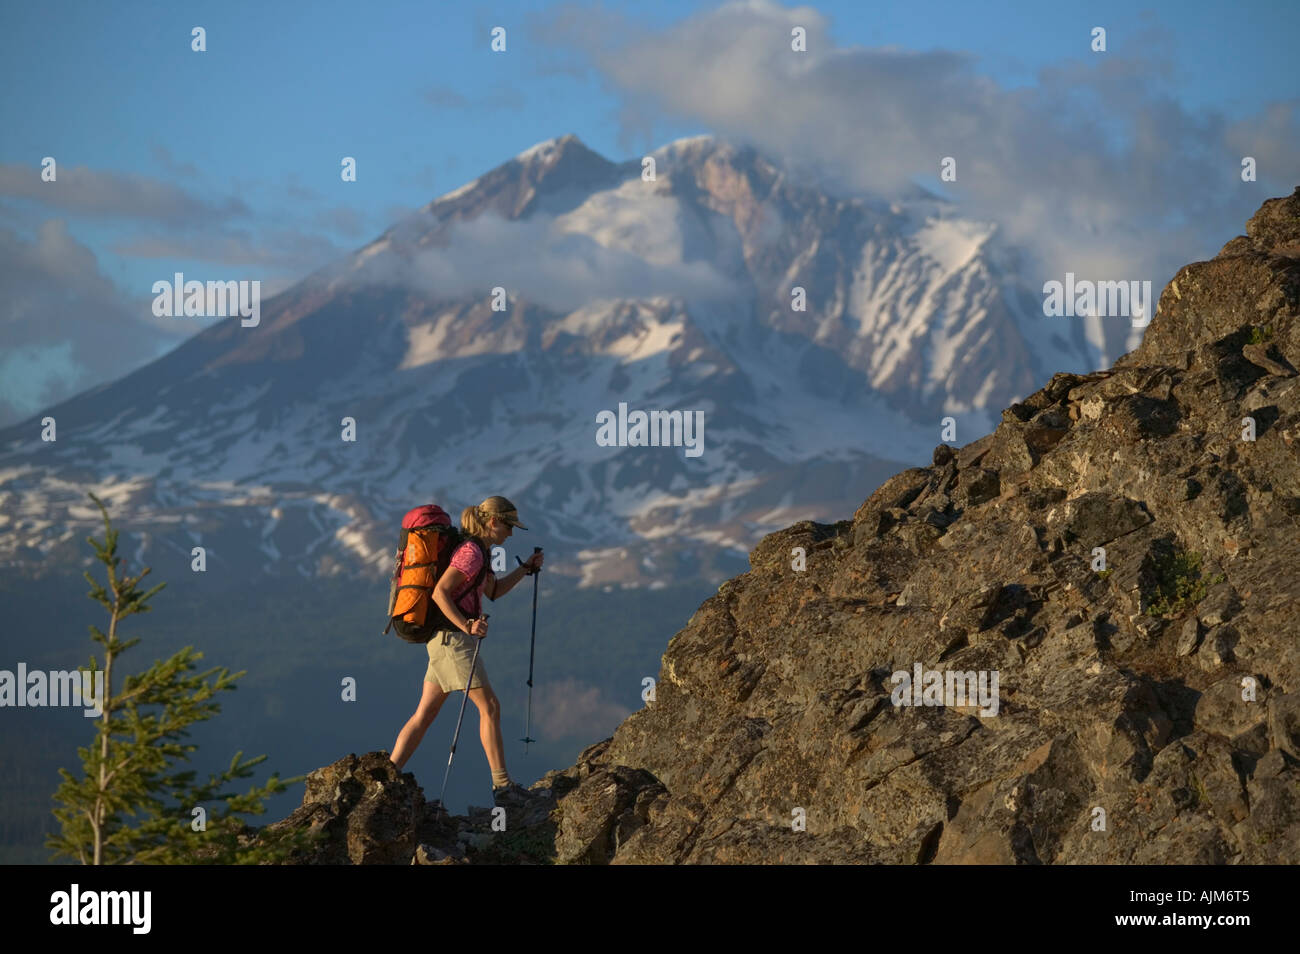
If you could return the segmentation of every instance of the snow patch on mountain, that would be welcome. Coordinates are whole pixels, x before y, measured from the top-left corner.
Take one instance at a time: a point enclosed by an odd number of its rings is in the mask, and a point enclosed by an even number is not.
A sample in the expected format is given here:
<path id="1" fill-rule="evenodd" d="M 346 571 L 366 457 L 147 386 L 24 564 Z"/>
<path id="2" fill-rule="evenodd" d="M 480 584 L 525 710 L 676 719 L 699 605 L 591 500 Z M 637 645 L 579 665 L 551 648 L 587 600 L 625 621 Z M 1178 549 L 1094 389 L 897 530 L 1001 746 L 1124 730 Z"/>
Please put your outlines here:
<path id="1" fill-rule="evenodd" d="M 572 211 L 556 218 L 554 224 L 555 232 L 581 235 L 593 239 L 603 247 L 629 253 L 649 264 L 663 266 L 682 263 L 685 248 L 696 247 L 708 239 L 698 222 L 687 218 L 676 202 L 656 193 L 652 185 L 635 177 L 613 189 L 597 192 Z"/>
<path id="2" fill-rule="evenodd" d="M 386 251 L 391 248 L 391 241 L 388 237 L 383 237 L 370 244 L 355 254 L 353 264 L 354 269 L 361 267 L 367 259 L 369 259 Z"/>
<path id="3" fill-rule="evenodd" d="M 912 237 L 922 254 L 939 266 L 943 273 L 948 274 L 956 272 L 968 264 L 987 240 L 996 230 L 996 226 L 962 219 L 930 219 Z"/>
<path id="4" fill-rule="evenodd" d="M 444 312 L 432 321 L 411 327 L 408 331 L 409 346 L 397 370 L 406 370 L 423 366 L 437 361 L 445 356 L 444 347 L 448 332 L 457 316 L 451 312 Z"/>
<path id="5" fill-rule="evenodd" d="M 519 153 L 515 157 L 515 161 L 521 162 L 536 161 L 546 162 L 552 160 L 558 152 L 565 137 L 555 137 L 535 144 Z"/>
<path id="6" fill-rule="evenodd" d="M 430 211 L 438 205 L 450 202 L 473 191 L 478 185 L 480 180 L 476 178 L 441 196 L 428 206 L 424 207 L 426 211 Z"/>

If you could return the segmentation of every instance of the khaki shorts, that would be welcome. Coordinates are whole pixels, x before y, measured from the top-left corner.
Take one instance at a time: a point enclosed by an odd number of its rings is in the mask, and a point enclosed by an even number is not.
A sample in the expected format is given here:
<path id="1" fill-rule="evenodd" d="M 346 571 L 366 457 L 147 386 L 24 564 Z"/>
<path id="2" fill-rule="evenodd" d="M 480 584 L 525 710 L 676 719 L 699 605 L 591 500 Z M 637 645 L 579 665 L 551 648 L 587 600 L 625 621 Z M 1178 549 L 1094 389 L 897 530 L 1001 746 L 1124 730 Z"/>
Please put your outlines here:
<path id="1" fill-rule="evenodd" d="M 454 630 L 440 630 L 435 633 L 426 645 L 429 661 L 424 681 L 438 684 L 443 691 L 448 693 L 465 689 L 474 656 L 474 648 L 479 638 Z M 469 689 L 491 688 L 481 650 L 474 666 L 473 681 Z"/>

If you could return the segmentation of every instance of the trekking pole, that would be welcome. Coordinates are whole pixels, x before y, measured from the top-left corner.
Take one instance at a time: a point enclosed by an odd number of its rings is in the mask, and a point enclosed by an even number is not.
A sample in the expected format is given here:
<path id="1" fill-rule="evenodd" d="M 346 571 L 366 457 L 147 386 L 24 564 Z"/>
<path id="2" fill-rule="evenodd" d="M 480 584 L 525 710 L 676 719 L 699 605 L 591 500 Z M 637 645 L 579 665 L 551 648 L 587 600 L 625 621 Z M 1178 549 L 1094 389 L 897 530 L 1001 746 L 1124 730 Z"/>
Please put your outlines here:
<path id="1" fill-rule="evenodd" d="M 530 738 L 531 718 L 531 698 L 532 694 L 537 604 L 538 583 L 537 576 L 541 573 L 540 568 L 533 573 L 534 579 L 534 588 L 532 612 L 532 629 L 530 639 L 530 665 L 527 683 L 528 689 L 528 703 L 525 736 L 521 741 L 525 741 L 525 755 L 527 754 L 528 744 L 537 740 Z M 534 547 L 534 554 L 542 552 L 542 547 Z M 516 557 L 517 562 L 522 566 L 525 562 Z"/>
<path id="2" fill-rule="evenodd" d="M 477 657 L 482 637 L 475 637 L 476 641 L 469 674 L 452 743 L 439 801 L 439 805 L 445 810 L 445 790 L 449 777 L 463 717 L 468 699 L 468 693 L 472 684 Z M 488 614 L 484 614 L 479 618 L 488 619 Z"/>

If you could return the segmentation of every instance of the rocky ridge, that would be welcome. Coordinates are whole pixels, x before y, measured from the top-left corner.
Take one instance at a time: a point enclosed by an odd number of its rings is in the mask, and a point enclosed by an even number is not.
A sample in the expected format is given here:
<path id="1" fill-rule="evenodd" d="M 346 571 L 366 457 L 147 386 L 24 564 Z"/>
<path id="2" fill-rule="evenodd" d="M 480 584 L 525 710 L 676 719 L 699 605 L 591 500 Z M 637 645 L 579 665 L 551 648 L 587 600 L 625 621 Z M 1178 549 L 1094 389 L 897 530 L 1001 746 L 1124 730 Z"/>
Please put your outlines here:
<path id="1" fill-rule="evenodd" d="M 656 698 L 566 769 L 538 781 L 536 802 L 496 833 L 486 810 L 451 819 L 430 809 L 412 776 L 399 773 L 381 752 L 349 757 L 310 776 L 303 808 L 277 826 L 309 826 L 327 833 L 326 848 L 304 861 L 365 863 L 546 862 L 577 863 L 1296 863 L 1300 858 L 1300 440 L 1300 195 L 1268 201 L 1213 260 L 1185 266 L 1165 288 L 1142 345 L 1104 372 L 1056 375 L 1044 388 L 1006 410 L 995 432 L 961 448 L 940 444 L 930 465 L 890 477 L 849 519 L 832 525 L 803 522 L 766 537 L 750 554 L 750 571 L 725 583 L 672 639 L 663 657 Z M 998 676 L 996 704 L 896 705 L 895 676 L 924 669 Z"/>

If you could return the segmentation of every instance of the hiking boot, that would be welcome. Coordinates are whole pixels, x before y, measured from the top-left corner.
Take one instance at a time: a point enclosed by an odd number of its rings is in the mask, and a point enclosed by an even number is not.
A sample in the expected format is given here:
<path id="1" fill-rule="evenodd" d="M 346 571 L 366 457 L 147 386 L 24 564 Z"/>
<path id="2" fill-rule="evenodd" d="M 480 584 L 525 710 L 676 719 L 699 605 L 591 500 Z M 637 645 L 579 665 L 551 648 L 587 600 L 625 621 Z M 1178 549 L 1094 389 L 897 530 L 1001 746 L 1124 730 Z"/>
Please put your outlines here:
<path id="1" fill-rule="evenodd" d="M 534 793 L 515 782 L 511 781 L 505 786 L 493 788 L 493 801 L 496 806 L 518 806 L 526 804 L 535 797 Z"/>

